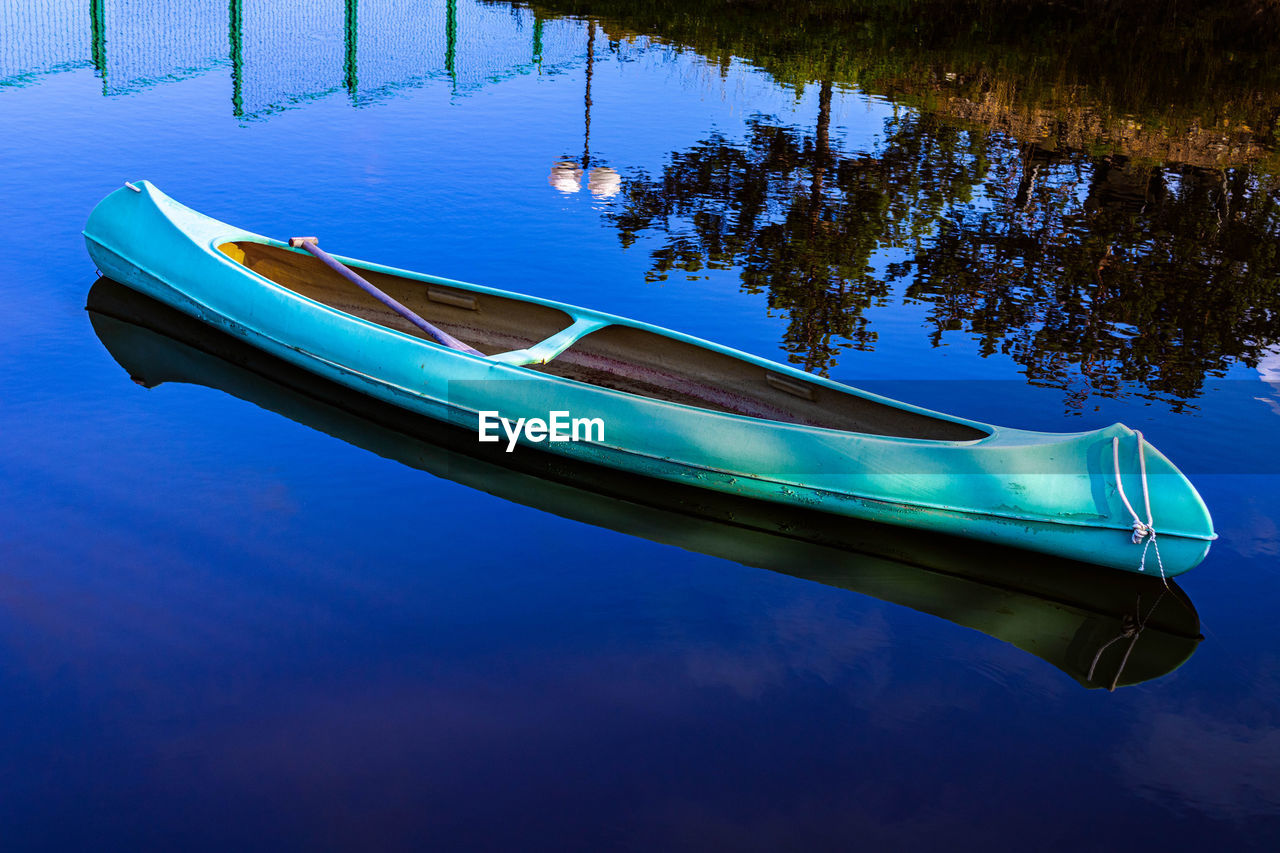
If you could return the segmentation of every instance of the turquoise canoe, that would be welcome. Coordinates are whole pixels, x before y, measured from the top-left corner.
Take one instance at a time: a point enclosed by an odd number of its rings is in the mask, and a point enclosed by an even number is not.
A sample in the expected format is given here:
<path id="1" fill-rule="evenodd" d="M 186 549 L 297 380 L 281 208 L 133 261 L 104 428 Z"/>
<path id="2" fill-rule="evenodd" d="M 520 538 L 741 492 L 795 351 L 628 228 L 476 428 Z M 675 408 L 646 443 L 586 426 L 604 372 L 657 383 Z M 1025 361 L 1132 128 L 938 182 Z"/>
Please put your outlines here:
<path id="1" fill-rule="evenodd" d="M 551 514 L 676 547 L 842 589 L 912 609 L 991 636 L 1055 666 L 1087 688 L 1115 688 L 1159 678 L 1178 668 L 1194 653 L 1202 639 L 1196 607 L 1175 581 L 1106 569 L 1044 555 L 761 502 L 612 470 L 535 451 L 516 454 L 475 442 L 474 434 L 375 400 L 281 360 L 105 277 L 90 288 L 86 306 L 94 329 L 105 348 L 135 382 L 149 389 L 171 382 L 213 388 L 398 463 Z"/>
<path id="2" fill-rule="evenodd" d="M 767 360 L 645 323 L 538 298 L 343 258 L 341 262 L 442 330 L 477 349 L 474 354 L 443 346 L 304 251 L 205 216 L 172 200 L 146 181 L 114 191 L 94 208 L 84 231 L 89 253 L 103 274 L 308 371 L 412 413 L 506 441 L 491 428 L 495 417 L 513 424 L 539 419 L 545 429 L 520 432 L 518 444 L 647 477 L 847 517 L 945 533 L 1126 570 L 1174 576 L 1201 563 L 1216 536 L 1204 502 L 1184 475 L 1136 432 L 1120 424 L 1088 433 L 1056 434 L 1010 429 L 941 414 L 862 391 Z M 584 425 L 576 440 L 548 441 L 545 426 L 559 413 Z"/>

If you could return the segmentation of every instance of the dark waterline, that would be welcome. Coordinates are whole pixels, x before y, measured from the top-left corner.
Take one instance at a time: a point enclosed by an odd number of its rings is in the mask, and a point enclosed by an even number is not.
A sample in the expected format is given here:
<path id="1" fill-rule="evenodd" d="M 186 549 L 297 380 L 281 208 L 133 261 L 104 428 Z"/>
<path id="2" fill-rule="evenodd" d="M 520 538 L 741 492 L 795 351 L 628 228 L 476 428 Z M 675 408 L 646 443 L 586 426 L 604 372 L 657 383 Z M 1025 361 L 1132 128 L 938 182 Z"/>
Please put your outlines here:
<path id="1" fill-rule="evenodd" d="M 1280 514 L 1274 435 L 1280 411 L 1280 221 L 1274 141 L 1280 90 L 1265 19 L 1248 4 L 1216 8 L 996 3 L 930 4 L 845 2 L 772 9 L 753 3 L 500 4 L 448 0 L 321 3 L 95 0 L 0 8 L 0 192 L 11 242 L 0 331 L 0 733 L 0 834 L 6 849 L 279 848 L 817 849 L 957 847 L 1271 849 L 1280 834 L 1280 681 L 1275 674 Z M 1158 581 L 731 504 L 530 459 L 523 469 L 458 452 L 461 443 L 274 364 L 95 276 L 78 233 L 91 206 L 124 180 L 143 178 L 216 217 L 274 236 L 315 232 L 331 251 L 582 304 L 669 326 L 961 417 L 1057 432 L 1129 423 L 1192 474 L 1222 534 L 1205 563 L 1166 592 Z"/>

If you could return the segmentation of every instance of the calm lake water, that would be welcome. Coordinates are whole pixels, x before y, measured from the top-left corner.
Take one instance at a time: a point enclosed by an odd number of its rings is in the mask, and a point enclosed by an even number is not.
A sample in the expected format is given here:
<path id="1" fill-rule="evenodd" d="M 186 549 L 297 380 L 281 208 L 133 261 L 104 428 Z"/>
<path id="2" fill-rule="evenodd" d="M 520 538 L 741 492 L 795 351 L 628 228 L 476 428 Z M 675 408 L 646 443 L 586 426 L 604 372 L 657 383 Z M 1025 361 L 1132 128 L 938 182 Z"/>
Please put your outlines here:
<path id="1" fill-rule="evenodd" d="M 0 842 L 5 849 L 1045 849 L 1273 849 L 1280 836 L 1280 455 L 1280 180 L 1275 142 L 1280 73 L 1225 21 L 1209 43 L 1155 28 L 1124 59 L 1086 26 L 969 3 L 946 39 L 932 5 L 810 4 L 789 13 L 711 2 L 704 13 L 658 2 L 514 5 L 463 0 L 190 0 L 0 0 L 0 219 L 8 236 L 0 342 Z M 932 408 L 1015 427 L 1077 432 L 1121 421 L 1141 430 L 1198 485 L 1222 535 L 1205 562 L 1172 587 L 888 531 L 853 530 L 860 551 L 755 531 L 752 511 L 584 474 L 509 469 L 454 453 L 450 437 L 396 428 L 395 418 L 219 340 L 96 276 L 79 233 L 93 204 L 124 181 L 144 179 L 202 212 L 273 237 L 316 233 L 330 251 L 576 303 L 664 325 Z"/>

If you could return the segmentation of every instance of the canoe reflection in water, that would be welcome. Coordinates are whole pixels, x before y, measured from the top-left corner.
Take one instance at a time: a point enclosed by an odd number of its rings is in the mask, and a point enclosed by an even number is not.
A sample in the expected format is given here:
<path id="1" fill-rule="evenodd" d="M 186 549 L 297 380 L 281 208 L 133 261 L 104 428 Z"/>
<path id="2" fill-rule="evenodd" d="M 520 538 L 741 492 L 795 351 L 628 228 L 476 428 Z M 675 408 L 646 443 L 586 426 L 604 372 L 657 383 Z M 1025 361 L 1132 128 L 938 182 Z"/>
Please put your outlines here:
<path id="1" fill-rule="evenodd" d="M 116 361 L 141 385 L 151 388 L 166 382 L 183 382 L 215 388 L 397 462 L 506 499 L 574 520 L 848 590 L 921 611 L 982 632 L 1045 660 L 1089 688 L 1127 686 L 1168 674 L 1188 659 L 1200 642 L 1199 619 L 1189 598 L 1175 583 L 1026 552 L 793 509 L 610 470 L 532 451 L 506 455 L 498 445 L 476 443 L 474 434 L 427 419 L 357 393 L 280 360 L 109 279 L 100 278 L 89 291 L 87 306 L 95 332 Z"/>

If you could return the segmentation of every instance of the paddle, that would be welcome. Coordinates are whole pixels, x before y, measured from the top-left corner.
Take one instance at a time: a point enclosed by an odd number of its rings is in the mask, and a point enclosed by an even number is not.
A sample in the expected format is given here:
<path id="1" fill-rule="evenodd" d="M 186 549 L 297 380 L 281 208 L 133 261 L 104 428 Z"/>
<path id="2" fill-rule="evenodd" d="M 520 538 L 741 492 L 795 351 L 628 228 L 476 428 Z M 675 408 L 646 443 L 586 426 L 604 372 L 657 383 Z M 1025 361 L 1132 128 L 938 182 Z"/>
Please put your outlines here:
<path id="1" fill-rule="evenodd" d="M 335 272 L 373 296 L 389 308 L 445 346 L 454 349 L 476 355 L 484 354 L 431 324 L 407 307 L 397 301 L 320 248 L 316 237 L 294 237 L 289 239 L 289 245 L 294 248 L 303 248 Z"/>

